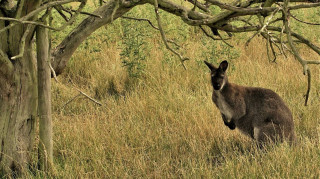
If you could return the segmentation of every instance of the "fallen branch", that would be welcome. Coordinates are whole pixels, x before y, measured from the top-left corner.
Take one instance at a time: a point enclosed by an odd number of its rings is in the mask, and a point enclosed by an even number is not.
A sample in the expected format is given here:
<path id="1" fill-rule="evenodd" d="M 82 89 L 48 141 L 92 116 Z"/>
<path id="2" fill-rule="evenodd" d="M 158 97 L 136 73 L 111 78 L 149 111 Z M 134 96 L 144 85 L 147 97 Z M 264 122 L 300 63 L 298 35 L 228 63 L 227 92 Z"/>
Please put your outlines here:
<path id="1" fill-rule="evenodd" d="M 77 98 L 82 95 L 95 103 L 101 106 L 102 106 L 102 103 L 101 103 L 88 95 L 80 90 L 74 87 L 79 93 L 80 94 L 78 94 L 66 102 L 60 109 L 61 112 L 65 107 L 67 105 L 73 101 Z"/>
<path id="2" fill-rule="evenodd" d="M 76 88 L 76 90 L 80 92 L 80 94 L 86 97 L 95 103 L 101 106 L 103 105 L 98 101 L 88 95 L 80 90 Z"/>
<path id="3" fill-rule="evenodd" d="M 66 105 L 67 105 L 73 101 L 74 100 L 82 94 L 80 93 L 78 94 L 68 101 L 67 100 L 67 104 L 66 102 L 60 109 L 62 109 L 59 111 L 63 111 L 61 110 L 64 109 Z"/>

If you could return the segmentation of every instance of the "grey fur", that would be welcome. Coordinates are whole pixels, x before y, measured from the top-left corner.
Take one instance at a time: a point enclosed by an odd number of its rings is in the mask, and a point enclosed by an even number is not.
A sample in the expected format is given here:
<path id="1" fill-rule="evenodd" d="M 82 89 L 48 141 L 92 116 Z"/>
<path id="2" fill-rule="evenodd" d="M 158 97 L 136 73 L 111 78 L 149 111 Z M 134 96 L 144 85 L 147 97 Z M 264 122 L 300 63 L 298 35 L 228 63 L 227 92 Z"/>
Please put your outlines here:
<path id="1" fill-rule="evenodd" d="M 247 87 L 234 84 L 229 82 L 226 74 L 226 70 L 228 66 L 228 62 L 226 61 L 221 62 L 218 68 L 210 63 L 205 61 L 205 63 L 211 71 L 211 78 L 213 89 L 214 87 L 212 98 L 214 103 L 220 111 L 224 122 L 232 131 L 237 128 L 245 134 L 256 140 L 261 144 L 262 144 L 268 141 L 281 141 L 285 140 L 291 143 L 295 141 L 294 124 L 292 114 L 290 110 L 280 96 L 273 91 L 269 89 L 253 87 Z"/>

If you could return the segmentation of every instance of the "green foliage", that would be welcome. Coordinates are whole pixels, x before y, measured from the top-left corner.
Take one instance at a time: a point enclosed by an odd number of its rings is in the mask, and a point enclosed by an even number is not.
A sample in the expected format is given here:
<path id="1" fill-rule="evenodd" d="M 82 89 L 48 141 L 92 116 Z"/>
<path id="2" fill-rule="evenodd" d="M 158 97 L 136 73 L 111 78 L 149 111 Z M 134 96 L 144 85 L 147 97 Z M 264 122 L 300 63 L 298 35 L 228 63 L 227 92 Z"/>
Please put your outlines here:
<path id="1" fill-rule="evenodd" d="M 127 70 L 130 78 L 141 78 L 143 75 L 145 68 L 145 62 L 147 58 L 150 48 L 147 46 L 151 45 L 146 41 L 146 37 L 150 36 L 150 32 L 143 30 L 147 28 L 143 24 L 141 25 L 136 22 L 131 20 L 121 19 L 122 33 L 123 34 L 121 48 L 122 46 L 122 51 L 120 55 L 123 60 L 122 61 Z"/>

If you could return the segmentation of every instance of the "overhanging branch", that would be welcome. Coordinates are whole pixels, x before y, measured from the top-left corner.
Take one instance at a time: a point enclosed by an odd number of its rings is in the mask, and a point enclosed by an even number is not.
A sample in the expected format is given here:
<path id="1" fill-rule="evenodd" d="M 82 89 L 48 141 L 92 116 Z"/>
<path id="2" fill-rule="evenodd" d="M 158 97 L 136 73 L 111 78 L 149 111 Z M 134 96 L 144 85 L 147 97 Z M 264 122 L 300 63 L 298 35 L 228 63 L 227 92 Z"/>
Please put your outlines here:
<path id="1" fill-rule="evenodd" d="M 164 32 L 162 28 L 161 21 L 159 13 L 158 5 L 158 1 L 156 0 L 154 0 L 154 4 L 156 17 L 158 24 L 159 30 L 161 34 L 161 36 L 166 47 L 166 48 L 172 52 L 179 57 L 181 63 L 184 68 L 185 70 L 186 68 L 184 64 L 184 61 L 188 60 L 188 58 L 184 57 L 179 53 L 174 50 L 168 45 L 166 37 Z"/>
<path id="2" fill-rule="evenodd" d="M 79 45 L 92 33 L 97 29 L 105 25 L 122 16 L 131 9 L 135 6 L 139 4 L 143 4 L 145 2 L 136 2 L 120 3 L 118 7 L 114 13 L 115 5 L 116 7 L 117 0 L 112 0 L 104 4 L 92 13 L 103 18 L 98 18 L 91 16 L 86 18 L 71 32 L 65 38 L 54 50 L 52 53 L 53 60 L 52 62 L 52 66 L 55 71 L 57 75 L 61 74 L 67 63 L 70 58 Z M 113 19 L 111 21 L 111 16 L 114 11 Z"/>

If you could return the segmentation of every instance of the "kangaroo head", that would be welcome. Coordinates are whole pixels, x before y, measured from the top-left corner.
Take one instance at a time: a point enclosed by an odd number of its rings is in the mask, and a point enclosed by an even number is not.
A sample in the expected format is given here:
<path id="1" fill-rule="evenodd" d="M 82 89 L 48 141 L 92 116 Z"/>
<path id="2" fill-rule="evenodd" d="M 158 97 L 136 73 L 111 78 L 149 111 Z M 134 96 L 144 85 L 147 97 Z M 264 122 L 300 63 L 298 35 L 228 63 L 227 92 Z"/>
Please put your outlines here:
<path id="1" fill-rule="evenodd" d="M 223 87 L 227 82 L 227 78 L 226 71 L 228 67 L 228 62 L 226 61 L 222 61 L 217 69 L 213 64 L 212 64 L 206 61 L 204 61 L 205 63 L 211 71 L 211 80 L 214 90 L 221 90 Z"/>

